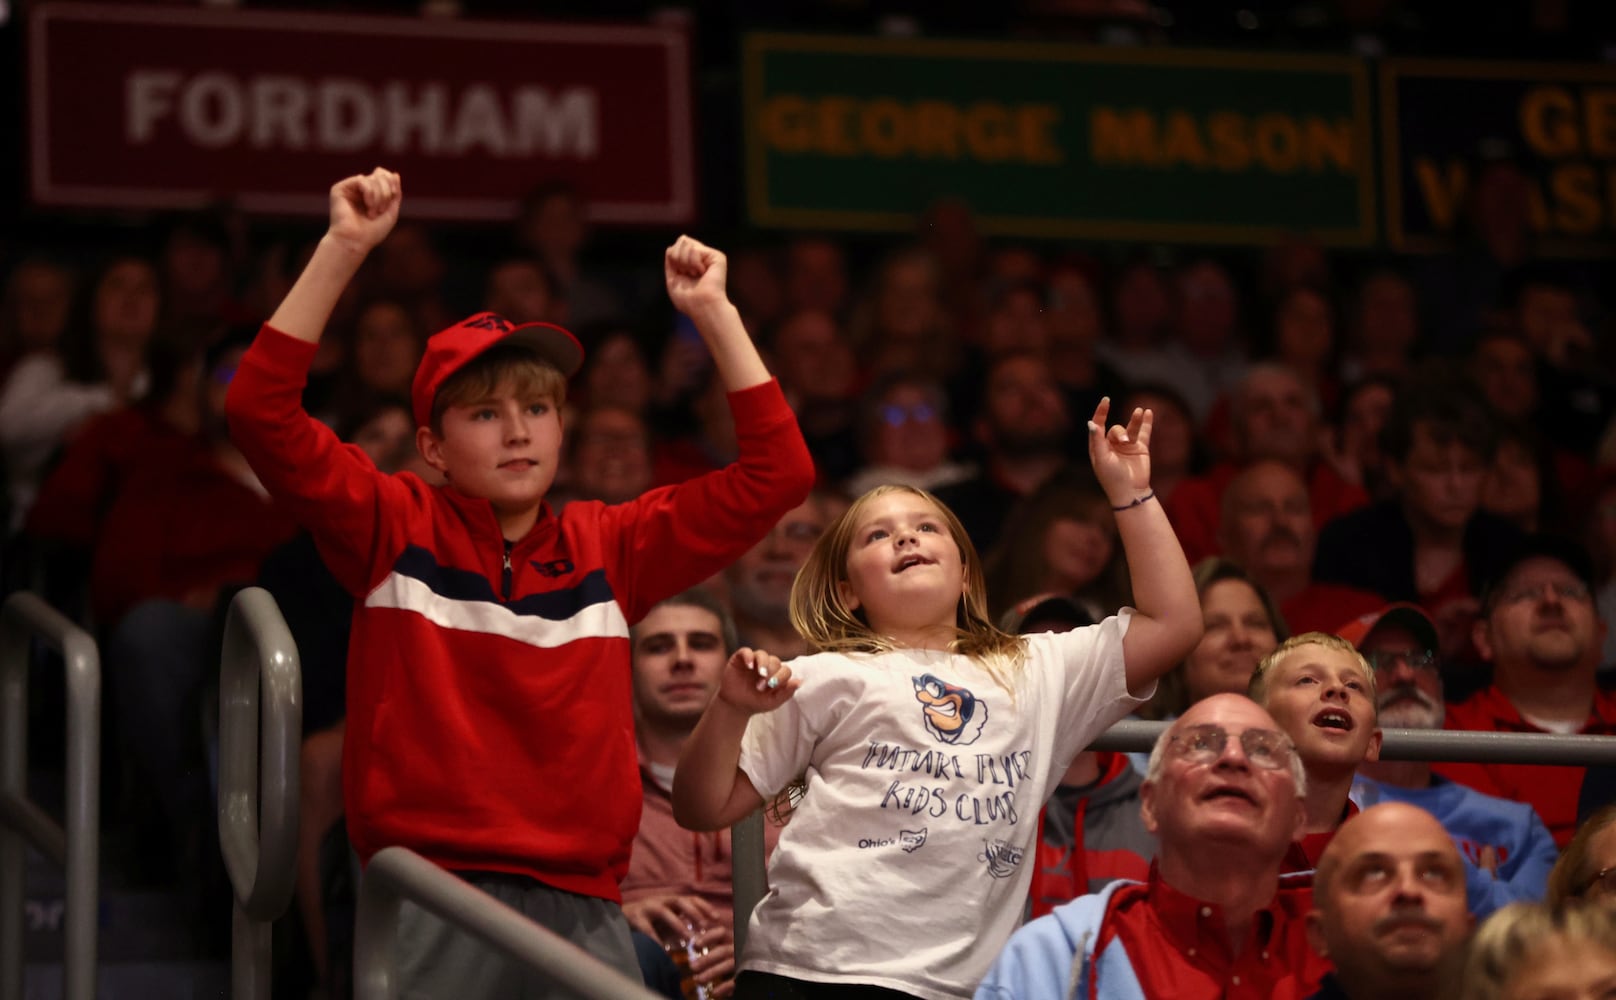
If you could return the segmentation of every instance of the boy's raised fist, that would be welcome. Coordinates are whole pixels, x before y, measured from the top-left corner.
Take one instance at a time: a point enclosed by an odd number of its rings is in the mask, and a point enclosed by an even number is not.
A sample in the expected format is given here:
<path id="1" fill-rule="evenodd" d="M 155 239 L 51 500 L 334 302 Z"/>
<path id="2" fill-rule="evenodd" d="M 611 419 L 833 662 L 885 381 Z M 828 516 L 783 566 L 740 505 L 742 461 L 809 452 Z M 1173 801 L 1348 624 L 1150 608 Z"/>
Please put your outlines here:
<path id="1" fill-rule="evenodd" d="M 348 177 L 333 186 L 330 193 L 330 224 L 328 235 L 359 253 L 366 253 L 385 239 L 397 221 L 402 196 L 401 181 L 397 173 L 378 167 L 367 174 Z"/>
<path id="2" fill-rule="evenodd" d="M 727 260 L 724 254 L 687 236 L 682 236 L 665 252 L 665 279 L 670 298 L 676 308 L 688 315 L 723 305 L 726 301 Z"/>

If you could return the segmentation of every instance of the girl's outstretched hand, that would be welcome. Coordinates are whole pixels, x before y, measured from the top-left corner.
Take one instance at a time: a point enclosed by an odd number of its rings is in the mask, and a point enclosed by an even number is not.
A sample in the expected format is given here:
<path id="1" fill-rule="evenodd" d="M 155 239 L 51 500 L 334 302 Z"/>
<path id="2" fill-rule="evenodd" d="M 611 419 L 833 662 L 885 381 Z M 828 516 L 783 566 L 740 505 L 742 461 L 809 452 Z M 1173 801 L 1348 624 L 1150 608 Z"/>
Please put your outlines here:
<path id="1" fill-rule="evenodd" d="M 360 253 L 367 253 L 385 239 L 397 222 L 402 196 L 401 182 L 398 173 L 378 167 L 368 174 L 348 177 L 334 185 L 330 192 L 330 220 L 328 234 L 335 240 Z"/>
<path id="2" fill-rule="evenodd" d="M 801 683 L 800 679 L 794 679 L 789 667 L 783 665 L 778 657 L 761 650 L 742 647 L 727 661 L 718 696 L 733 707 L 749 714 L 772 711 L 790 699 Z"/>
<path id="3" fill-rule="evenodd" d="M 1100 401 L 1089 423 L 1088 443 L 1091 462 L 1100 484 L 1115 507 L 1127 505 L 1150 492 L 1149 442 L 1153 423 L 1152 410 L 1135 408 L 1125 427 L 1120 425 L 1107 428 L 1106 423 L 1110 408 L 1110 398 L 1106 397 Z"/>

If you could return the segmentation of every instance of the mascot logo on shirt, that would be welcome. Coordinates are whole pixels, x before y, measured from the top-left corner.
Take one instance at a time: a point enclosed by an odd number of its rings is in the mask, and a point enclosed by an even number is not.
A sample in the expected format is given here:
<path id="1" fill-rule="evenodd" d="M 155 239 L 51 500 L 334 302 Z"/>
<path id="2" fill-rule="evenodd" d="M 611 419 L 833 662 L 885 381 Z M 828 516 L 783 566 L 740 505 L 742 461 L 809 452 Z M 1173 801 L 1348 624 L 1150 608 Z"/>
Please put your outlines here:
<path id="1" fill-rule="evenodd" d="M 946 682 L 930 674 L 912 678 L 917 700 L 921 703 L 925 727 L 938 740 L 946 744 L 964 746 L 975 742 L 980 735 L 988 716 L 987 706 L 976 698 L 968 689 Z"/>

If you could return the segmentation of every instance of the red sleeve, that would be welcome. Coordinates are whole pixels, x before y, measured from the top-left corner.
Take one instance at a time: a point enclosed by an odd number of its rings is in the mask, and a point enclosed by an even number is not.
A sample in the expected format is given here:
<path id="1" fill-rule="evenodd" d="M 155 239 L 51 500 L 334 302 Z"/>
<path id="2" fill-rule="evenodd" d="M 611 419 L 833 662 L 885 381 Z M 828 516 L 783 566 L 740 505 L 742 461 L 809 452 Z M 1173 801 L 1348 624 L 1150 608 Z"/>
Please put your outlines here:
<path id="1" fill-rule="evenodd" d="M 334 432 L 302 410 L 301 396 L 317 345 L 294 338 L 265 324 L 241 363 L 228 392 L 226 409 L 232 437 L 267 490 L 294 520 L 313 534 L 328 568 L 350 593 L 362 594 L 375 584 L 379 567 L 383 572 L 403 544 L 402 519 L 385 516 L 389 510 L 401 510 L 411 503 L 411 490 L 404 479 L 382 475 L 360 449 L 342 444 Z"/>
<path id="2" fill-rule="evenodd" d="M 126 410 L 95 417 L 71 443 L 43 483 L 27 518 L 26 531 L 31 535 L 87 548 L 95 544 L 99 523 L 111 499 L 116 472 L 107 447 L 122 423 L 127 425 Z"/>
<path id="3" fill-rule="evenodd" d="M 778 519 L 804 501 L 814 483 L 815 468 L 794 416 L 774 380 L 728 396 L 738 435 L 738 459 L 726 467 L 677 485 L 654 490 L 633 501 L 604 510 L 604 530 L 616 533 L 607 548 L 617 563 L 607 569 L 630 624 L 638 621 L 654 604 L 714 575 L 762 538 Z"/>

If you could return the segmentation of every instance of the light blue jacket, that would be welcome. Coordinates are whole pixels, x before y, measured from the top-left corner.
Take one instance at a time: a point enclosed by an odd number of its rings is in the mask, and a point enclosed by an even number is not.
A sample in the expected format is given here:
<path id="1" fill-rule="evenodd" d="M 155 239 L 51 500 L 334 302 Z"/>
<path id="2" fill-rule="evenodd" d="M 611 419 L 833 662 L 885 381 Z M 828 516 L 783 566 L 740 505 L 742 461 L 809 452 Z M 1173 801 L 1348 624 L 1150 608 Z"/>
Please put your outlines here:
<path id="1" fill-rule="evenodd" d="M 975 993 L 976 1000 L 1053 1000 L 1089 997 L 1090 979 L 1097 976 L 1098 996 L 1104 1000 L 1147 1000 L 1121 941 L 1115 937 L 1097 958 L 1093 952 L 1111 897 L 1120 886 L 1139 884 L 1120 879 L 1096 894 L 1082 896 L 1021 927 L 1015 932 Z"/>

